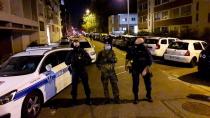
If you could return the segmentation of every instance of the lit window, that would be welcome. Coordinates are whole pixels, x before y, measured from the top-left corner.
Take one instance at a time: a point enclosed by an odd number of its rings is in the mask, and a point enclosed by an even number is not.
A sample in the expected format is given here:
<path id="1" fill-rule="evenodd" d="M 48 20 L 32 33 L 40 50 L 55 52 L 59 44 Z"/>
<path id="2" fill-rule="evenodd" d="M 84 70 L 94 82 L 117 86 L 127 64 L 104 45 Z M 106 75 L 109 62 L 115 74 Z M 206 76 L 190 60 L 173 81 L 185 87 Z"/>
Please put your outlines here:
<path id="1" fill-rule="evenodd" d="M 61 5 L 65 5 L 64 0 L 61 0 Z"/>
<path id="2" fill-rule="evenodd" d="M 123 22 L 127 21 L 127 18 L 123 18 L 122 20 Z"/>

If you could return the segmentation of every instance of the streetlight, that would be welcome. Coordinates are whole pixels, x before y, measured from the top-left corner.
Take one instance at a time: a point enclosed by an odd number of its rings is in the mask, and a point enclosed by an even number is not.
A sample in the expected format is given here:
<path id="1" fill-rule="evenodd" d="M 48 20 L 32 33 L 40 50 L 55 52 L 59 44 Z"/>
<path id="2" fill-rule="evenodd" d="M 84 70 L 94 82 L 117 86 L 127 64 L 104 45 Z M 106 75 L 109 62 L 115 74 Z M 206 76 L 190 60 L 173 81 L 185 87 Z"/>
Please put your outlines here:
<path id="1" fill-rule="evenodd" d="M 90 10 L 88 8 L 86 11 L 86 14 L 89 14 L 90 12 Z"/>
<path id="2" fill-rule="evenodd" d="M 129 2 L 131 1 L 127 0 L 127 13 L 128 11 L 127 18 L 128 19 L 127 22 L 128 27 L 127 25 L 128 29 L 128 35 L 129 33 L 129 28 L 130 30 L 129 25 L 130 12 L 130 3 Z"/>

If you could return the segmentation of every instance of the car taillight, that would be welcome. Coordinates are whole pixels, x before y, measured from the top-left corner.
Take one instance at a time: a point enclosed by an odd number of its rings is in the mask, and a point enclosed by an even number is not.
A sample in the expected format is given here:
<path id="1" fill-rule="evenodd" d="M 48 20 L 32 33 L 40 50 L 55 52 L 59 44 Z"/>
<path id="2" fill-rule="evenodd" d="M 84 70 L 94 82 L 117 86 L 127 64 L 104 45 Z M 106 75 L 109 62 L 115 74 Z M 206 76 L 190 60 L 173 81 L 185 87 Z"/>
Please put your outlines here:
<path id="1" fill-rule="evenodd" d="M 190 51 L 187 51 L 184 56 L 190 56 Z"/>
<path id="2" fill-rule="evenodd" d="M 156 44 L 156 49 L 160 49 L 160 45 L 158 44 Z"/>

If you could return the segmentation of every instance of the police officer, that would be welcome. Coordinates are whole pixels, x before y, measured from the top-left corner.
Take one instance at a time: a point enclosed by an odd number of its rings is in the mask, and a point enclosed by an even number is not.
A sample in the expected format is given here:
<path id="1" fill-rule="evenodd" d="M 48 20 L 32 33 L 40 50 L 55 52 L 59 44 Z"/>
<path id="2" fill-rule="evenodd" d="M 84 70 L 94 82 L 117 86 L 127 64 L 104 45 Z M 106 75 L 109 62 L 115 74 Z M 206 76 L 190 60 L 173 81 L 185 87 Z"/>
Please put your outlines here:
<path id="1" fill-rule="evenodd" d="M 76 104 L 77 92 L 77 85 L 78 87 L 79 78 L 80 78 L 84 87 L 85 93 L 87 98 L 86 99 L 86 104 L 90 105 L 91 103 L 92 105 L 90 98 L 90 90 L 88 82 L 88 75 L 85 68 L 87 64 L 91 63 L 91 59 L 87 52 L 84 49 L 80 48 L 80 42 L 78 40 L 74 40 L 73 43 L 73 50 L 71 50 L 68 54 L 66 58 L 66 64 L 69 65 L 70 65 L 69 71 L 71 72 L 72 76 L 72 89 L 71 93 L 73 101 L 73 104 Z"/>
<path id="2" fill-rule="evenodd" d="M 113 52 L 111 42 L 106 42 L 104 48 L 105 49 L 100 52 L 99 52 L 96 64 L 97 64 L 97 66 L 101 72 L 101 80 L 103 85 L 105 98 L 106 98 L 105 103 L 106 104 L 110 102 L 110 99 L 108 85 L 109 81 L 110 81 L 112 88 L 114 98 L 114 102 L 117 104 L 121 103 L 120 102 L 119 95 L 119 91 L 117 83 L 118 82 L 114 67 L 117 60 L 114 51 Z"/>
<path id="3" fill-rule="evenodd" d="M 145 87 L 146 85 L 146 90 L 147 92 L 146 97 L 149 102 L 152 102 L 151 91 L 151 79 L 152 75 L 149 69 L 149 68 L 152 64 L 152 57 L 150 53 L 147 49 L 143 44 L 144 43 L 144 39 L 142 38 L 137 38 L 134 43 L 134 45 L 127 50 L 126 61 L 125 65 L 125 69 L 128 70 L 129 68 L 129 72 L 132 74 L 133 84 L 133 89 L 134 99 L 133 103 L 136 104 L 138 103 L 138 99 L 139 77 L 140 73 L 141 75 L 144 79 Z"/>

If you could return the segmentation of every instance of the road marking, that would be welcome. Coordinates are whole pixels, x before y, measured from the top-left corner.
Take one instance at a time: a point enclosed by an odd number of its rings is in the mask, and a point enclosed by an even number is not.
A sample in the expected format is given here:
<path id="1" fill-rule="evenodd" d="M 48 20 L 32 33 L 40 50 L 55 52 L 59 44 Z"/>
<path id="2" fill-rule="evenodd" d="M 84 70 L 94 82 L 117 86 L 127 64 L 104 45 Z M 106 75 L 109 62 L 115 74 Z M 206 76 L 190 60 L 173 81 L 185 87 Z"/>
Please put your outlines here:
<path id="1" fill-rule="evenodd" d="M 128 71 L 125 71 L 121 72 L 116 74 L 116 75 L 120 75 L 126 73 Z"/>

